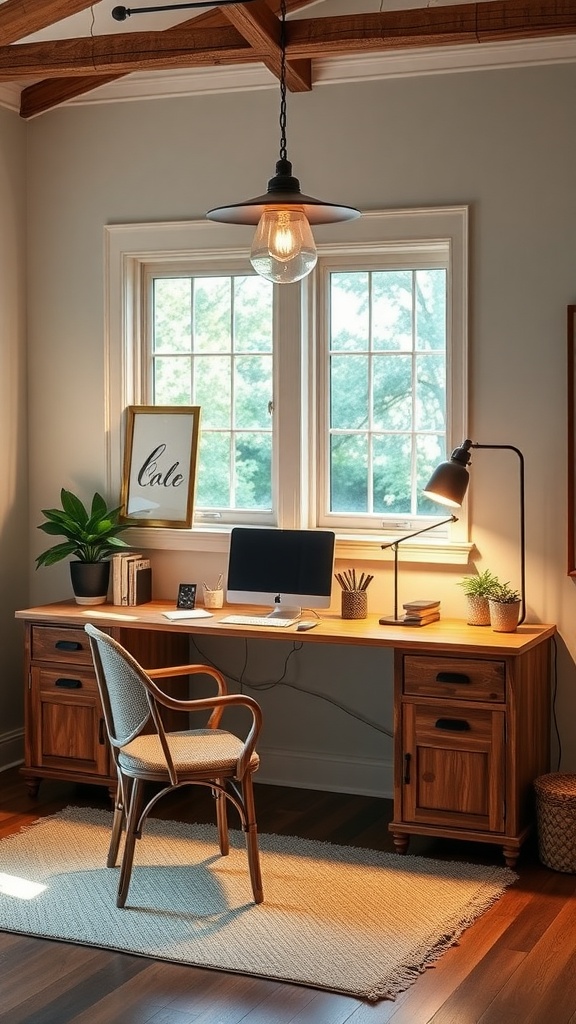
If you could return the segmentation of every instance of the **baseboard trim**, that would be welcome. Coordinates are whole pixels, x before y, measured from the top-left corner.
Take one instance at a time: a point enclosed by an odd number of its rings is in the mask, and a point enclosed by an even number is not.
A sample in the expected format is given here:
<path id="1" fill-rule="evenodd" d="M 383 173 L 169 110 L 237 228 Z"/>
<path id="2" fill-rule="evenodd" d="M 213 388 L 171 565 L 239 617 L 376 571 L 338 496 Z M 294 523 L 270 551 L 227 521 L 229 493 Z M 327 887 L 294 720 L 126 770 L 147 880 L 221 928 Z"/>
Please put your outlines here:
<path id="1" fill-rule="evenodd" d="M 259 747 L 261 763 L 255 782 L 307 789 L 312 789 L 388 798 L 393 798 L 393 762 L 377 759 L 338 756 L 316 752 Z"/>
<path id="2" fill-rule="evenodd" d="M 23 728 L 0 734 L 0 771 L 4 771 L 23 763 L 24 756 L 23 752 L 24 748 L 24 735 Z"/>

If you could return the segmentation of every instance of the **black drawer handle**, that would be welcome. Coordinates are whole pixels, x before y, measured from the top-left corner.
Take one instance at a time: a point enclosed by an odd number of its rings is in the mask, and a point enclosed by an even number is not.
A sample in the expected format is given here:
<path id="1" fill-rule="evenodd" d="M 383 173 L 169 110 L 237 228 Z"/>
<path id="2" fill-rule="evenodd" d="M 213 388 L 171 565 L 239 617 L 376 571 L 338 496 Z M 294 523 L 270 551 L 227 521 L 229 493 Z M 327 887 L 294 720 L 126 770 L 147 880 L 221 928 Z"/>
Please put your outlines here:
<path id="1" fill-rule="evenodd" d="M 443 671 L 437 674 L 436 678 L 436 682 L 441 683 L 447 683 L 455 685 L 467 685 L 471 683 L 470 677 L 462 673 Z"/>
<path id="2" fill-rule="evenodd" d="M 436 721 L 435 726 L 438 729 L 453 731 L 470 731 L 470 724 L 465 720 L 459 719 L 441 718 Z"/>
<path id="3" fill-rule="evenodd" d="M 65 678 L 58 678 L 55 682 L 55 686 L 58 687 L 68 689 L 75 689 L 82 688 L 82 684 L 81 680 L 77 679 Z"/>
<path id="4" fill-rule="evenodd" d="M 60 651 L 64 651 L 69 652 L 75 651 L 82 650 L 82 643 L 78 641 L 61 640 L 55 642 L 55 648 Z"/>

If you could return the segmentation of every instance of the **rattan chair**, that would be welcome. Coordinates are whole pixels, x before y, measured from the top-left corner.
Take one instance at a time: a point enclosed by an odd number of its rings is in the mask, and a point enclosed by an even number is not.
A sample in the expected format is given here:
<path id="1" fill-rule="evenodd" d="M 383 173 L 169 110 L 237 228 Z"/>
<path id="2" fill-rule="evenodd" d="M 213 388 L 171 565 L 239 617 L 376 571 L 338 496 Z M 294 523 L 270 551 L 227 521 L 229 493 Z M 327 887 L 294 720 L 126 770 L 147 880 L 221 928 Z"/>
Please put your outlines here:
<path id="1" fill-rule="evenodd" d="M 136 840 L 140 838 L 147 815 L 163 795 L 188 783 L 211 787 L 215 800 L 220 852 L 224 857 L 229 851 L 227 800 L 237 808 L 246 837 L 248 864 L 254 900 L 257 904 L 263 901 L 252 778 L 260 763 L 255 748 L 262 721 L 260 706 L 250 696 L 228 694 L 225 679 L 216 669 L 205 665 L 186 665 L 145 671 L 119 643 L 88 623 L 85 628 L 89 638 L 107 731 L 117 771 L 118 783 L 107 866 L 116 866 L 122 831 L 126 832 L 116 905 L 124 908 L 130 883 Z M 173 677 L 194 674 L 210 676 L 217 682 L 218 696 L 200 699 L 179 700 L 164 693 L 153 681 L 153 677 Z M 161 716 L 161 705 L 182 712 L 211 712 L 204 728 L 165 732 Z M 246 739 L 219 728 L 224 709 L 239 706 L 247 708 L 252 715 Z M 148 801 L 144 801 L 146 783 L 160 784 Z"/>

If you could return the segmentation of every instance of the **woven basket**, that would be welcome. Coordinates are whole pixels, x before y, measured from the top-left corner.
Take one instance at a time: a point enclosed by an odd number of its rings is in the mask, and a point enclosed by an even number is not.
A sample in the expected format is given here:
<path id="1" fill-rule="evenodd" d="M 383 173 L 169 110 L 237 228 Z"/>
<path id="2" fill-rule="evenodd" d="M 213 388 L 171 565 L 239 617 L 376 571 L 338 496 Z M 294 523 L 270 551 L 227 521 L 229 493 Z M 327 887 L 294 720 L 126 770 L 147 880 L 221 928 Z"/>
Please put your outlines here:
<path id="1" fill-rule="evenodd" d="M 363 619 L 367 617 L 367 592 L 363 590 L 358 591 L 342 590 L 341 617 L 345 619 Z"/>
<path id="2" fill-rule="evenodd" d="M 576 874 L 576 774 L 551 773 L 539 777 L 534 781 L 538 827 L 538 841 L 539 857 L 542 863 L 557 871 Z"/>

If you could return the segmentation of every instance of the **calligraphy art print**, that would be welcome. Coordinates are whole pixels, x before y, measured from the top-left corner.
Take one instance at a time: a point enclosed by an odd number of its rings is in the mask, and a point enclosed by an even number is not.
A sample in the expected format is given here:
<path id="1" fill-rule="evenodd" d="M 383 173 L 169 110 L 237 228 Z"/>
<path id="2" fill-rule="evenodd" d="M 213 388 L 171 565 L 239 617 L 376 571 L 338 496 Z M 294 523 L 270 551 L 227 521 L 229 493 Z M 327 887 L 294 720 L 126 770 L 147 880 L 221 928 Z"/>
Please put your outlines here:
<path id="1" fill-rule="evenodd" d="M 136 525 L 178 528 L 191 528 L 193 519 L 194 497 L 200 417 L 200 406 L 129 406 L 127 412 L 125 456 L 121 494 L 122 520 Z"/>

